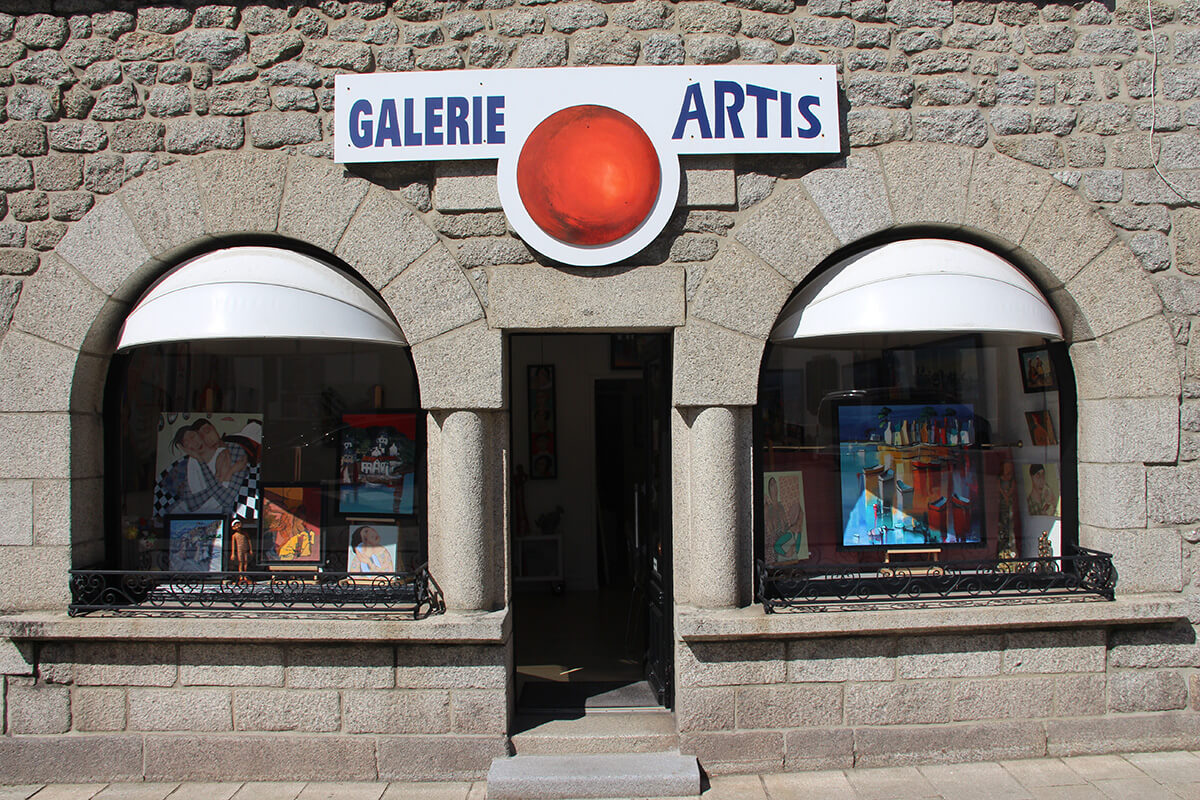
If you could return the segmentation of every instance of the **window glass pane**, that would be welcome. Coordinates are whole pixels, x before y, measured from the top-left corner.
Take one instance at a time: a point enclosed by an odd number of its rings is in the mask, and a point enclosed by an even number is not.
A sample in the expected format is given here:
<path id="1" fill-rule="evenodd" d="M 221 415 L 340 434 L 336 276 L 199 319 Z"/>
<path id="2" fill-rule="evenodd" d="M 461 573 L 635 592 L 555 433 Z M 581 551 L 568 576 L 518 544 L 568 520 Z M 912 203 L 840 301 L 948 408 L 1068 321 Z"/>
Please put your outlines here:
<path id="1" fill-rule="evenodd" d="M 410 569 L 424 562 L 423 523 L 424 421 L 409 353 L 403 348 L 358 342 L 261 340 L 170 343 L 140 347 L 113 360 L 108 408 L 110 525 L 118 529 L 109 541 L 109 563 L 118 569 L 235 570 L 229 519 L 243 516 L 254 554 L 249 568 L 303 567 L 372 572 Z M 224 533 L 204 542 L 203 517 L 224 518 Z"/>
<path id="2" fill-rule="evenodd" d="M 758 407 L 758 512 L 763 534 L 763 558 L 769 563 L 857 563 L 889 560 L 1006 558 L 1035 557 L 1049 545 L 1054 554 L 1062 554 L 1060 446 L 1061 422 L 1059 395 L 1045 343 L 1034 337 L 938 334 L 841 337 L 773 344 L 766 355 Z"/>

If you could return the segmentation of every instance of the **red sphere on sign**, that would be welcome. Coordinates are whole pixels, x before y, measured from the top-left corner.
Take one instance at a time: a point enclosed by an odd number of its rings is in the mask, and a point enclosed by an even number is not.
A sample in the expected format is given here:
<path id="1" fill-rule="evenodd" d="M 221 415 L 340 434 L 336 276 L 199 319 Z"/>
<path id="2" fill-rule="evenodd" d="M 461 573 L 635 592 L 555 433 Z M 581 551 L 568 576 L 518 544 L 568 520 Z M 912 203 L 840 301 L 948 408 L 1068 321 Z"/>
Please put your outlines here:
<path id="1" fill-rule="evenodd" d="M 537 226 L 551 237 L 572 245 L 605 245 L 625 237 L 647 218 L 658 195 L 661 178 L 658 156 L 651 141 L 639 125 L 629 117 L 613 109 L 595 105 L 579 105 L 560 110 L 539 123 L 523 145 L 517 165 L 517 186 L 523 205 Z"/>

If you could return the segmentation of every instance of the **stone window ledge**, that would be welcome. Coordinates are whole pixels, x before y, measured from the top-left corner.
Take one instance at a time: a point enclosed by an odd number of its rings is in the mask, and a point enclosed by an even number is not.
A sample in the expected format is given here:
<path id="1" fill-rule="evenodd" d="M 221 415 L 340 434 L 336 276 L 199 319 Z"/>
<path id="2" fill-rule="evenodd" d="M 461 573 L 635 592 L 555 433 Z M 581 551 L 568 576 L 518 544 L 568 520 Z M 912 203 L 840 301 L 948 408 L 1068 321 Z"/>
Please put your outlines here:
<path id="1" fill-rule="evenodd" d="M 169 613 L 141 616 L 95 614 L 71 618 L 64 612 L 26 612 L 0 615 L 0 637 L 21 640 L 100 640 L 281 642 L 479 644 L 500 644 L 509 638 L 512 625 L 508 608 L 492 612 L 449 611 L 420 620 L 381 614 L 308 615 L 254 614 L 243 613 L 221 617 L 212 615 Z"/>
<path id="2" fill-rule="evenodd" d="M 705 609 L 682 605 L 676 607 L 676 634 L 685 641 L 809 638 L 823 637 L 999 631 L 1008 629 L 1101 627 L 1171 623 L 1200 614 L 1200 596 L 1172 594 L 1119 595 L 1115 600 L 1025 600 L 1017 602 L 984 601 L 935 607 L 913 605 L 905 609 L 900 603 L 882 608 L 765 613 L 760 605 L 735 609 Z"/>

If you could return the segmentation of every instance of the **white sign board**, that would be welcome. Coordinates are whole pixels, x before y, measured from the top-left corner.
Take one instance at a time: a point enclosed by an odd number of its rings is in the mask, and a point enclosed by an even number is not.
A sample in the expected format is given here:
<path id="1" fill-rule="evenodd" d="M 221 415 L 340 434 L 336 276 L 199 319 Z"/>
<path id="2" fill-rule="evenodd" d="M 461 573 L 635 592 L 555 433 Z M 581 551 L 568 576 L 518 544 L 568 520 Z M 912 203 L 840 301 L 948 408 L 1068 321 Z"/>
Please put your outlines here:
<path id="1" fill-rule="evenodd" d="M 457 71 L 336 76 L 334 160 L 344 163 L 395 161 L 497 159 L 501 202 L 515 230 L 533 247 L 555 259 L 574 265 L 610 264 L 639 251 L 661 231 L 674 209 L 679 183 L 679 154 L 796 153 L 837 153 L 840 149 L 836 72 L 834 66 L 769 65 L 618 67 Z"/>

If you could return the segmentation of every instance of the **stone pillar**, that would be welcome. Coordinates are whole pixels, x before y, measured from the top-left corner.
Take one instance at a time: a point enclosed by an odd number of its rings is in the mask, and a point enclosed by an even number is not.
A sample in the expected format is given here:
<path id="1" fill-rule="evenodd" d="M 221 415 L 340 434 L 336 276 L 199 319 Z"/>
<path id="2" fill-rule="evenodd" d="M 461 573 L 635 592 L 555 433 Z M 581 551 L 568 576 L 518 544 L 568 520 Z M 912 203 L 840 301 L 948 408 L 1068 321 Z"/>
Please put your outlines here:
<path id="1" fill-rule="evenodd" d="M 749 408 L 715 406 L 697 409 L 691 427 L 690 470 L 691 541 L 690 564 L 690 597 L 694 605 L 707 608 L 737 607 L 751 600 L 751 556 L 753 544 L 752 510 L 749 501 L 751 490 L 751 417 Z"/>
<path id="2" fill-rule="evenodd" d="M 444 594 L 447 607 L 453 610 L 492 610 L 499 601 L 497 587 L 503 585 L 504 564 L 496 558 L 503 540 L 503 502 L 504 446 L 500 440 L 504 433 L 499 413 L 474 410 L 457 410 L 435 413 L 436 443 L 431 435 L 430 479 L 431 509 L 429 534 L 431 570 Z"/>

